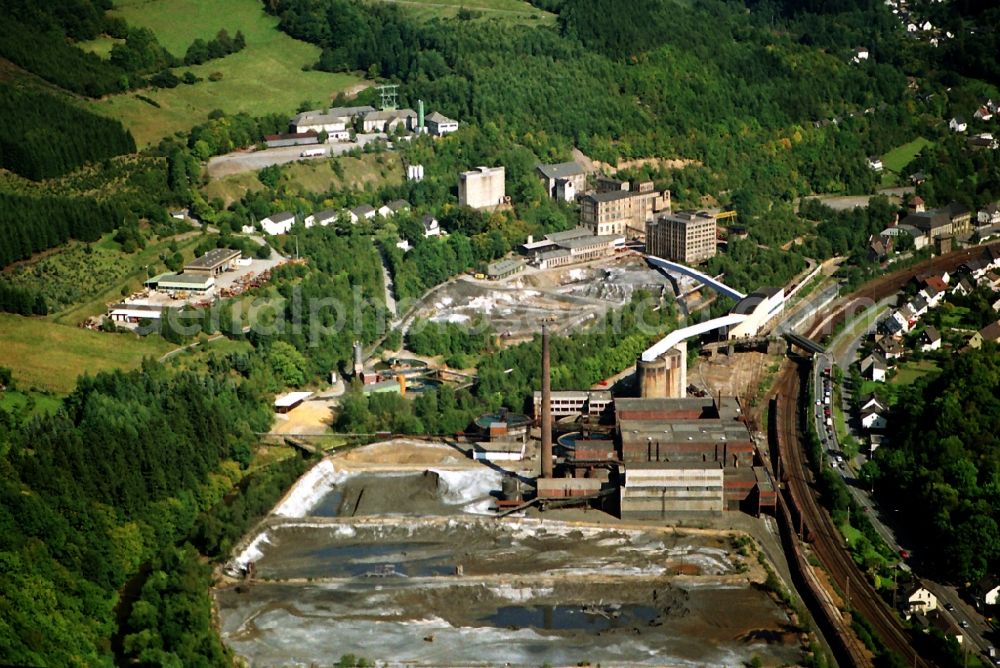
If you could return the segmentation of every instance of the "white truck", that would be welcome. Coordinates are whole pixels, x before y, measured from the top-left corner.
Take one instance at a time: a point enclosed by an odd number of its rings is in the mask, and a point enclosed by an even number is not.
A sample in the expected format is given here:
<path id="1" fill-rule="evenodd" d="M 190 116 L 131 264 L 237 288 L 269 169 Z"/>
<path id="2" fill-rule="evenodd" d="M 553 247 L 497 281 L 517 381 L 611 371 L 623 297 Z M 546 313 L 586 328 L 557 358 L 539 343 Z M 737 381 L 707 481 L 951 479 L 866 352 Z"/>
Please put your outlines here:
<path id="1" fill-rule="evenodd" d="M 300 157 L 307 158 L 325 156 L 326 154 L 326 149 L 320 148 L 313 148 L 311 149 L 307 149 L 301 152 Z"/>

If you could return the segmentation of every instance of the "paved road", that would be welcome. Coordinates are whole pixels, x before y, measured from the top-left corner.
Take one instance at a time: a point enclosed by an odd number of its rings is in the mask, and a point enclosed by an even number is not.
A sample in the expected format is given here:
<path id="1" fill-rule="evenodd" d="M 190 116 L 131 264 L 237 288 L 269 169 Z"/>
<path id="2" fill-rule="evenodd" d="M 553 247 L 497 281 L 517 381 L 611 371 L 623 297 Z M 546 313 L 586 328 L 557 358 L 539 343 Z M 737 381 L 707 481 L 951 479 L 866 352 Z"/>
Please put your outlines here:
<path id="1" fill-rule="evenodd" d="M 386 139 L 386 134 L 359 134 L 354 142 L 336 142 L 324 145 L 283 147 L 256 151 L 239 151 L 210 158 L 208 162 L 208 173 L 211 179 L 251 171 L 256 171 L 268 166 L 293 162 L 300 160 L 319 160 L 323 158 L 303 158 L 301 154 L 305 150 L 311 148 L 326 148 L 330 155 L 341 155 L 378 139 Z"/>
<path id="2" fill-rule="evenodd" d="M 825 401 L 826 380 L 823 373 L 824 368 L 833 368 L 834 359 L 837 365 L 846 368 L 854 361 L 859 345 L 865 334 L 861 333 L 846 340 L 841 336 L 831 344 L 830 350 L 838 350 L 838 354 L 827 352 L 816 356 L 813 368 L 813 394 L 820 402 L 819 406 L 814 402 L 814 417 L 817 433 L 823 442 L 826 464 L 836 468 L 844 480 L 853 498 L 867 516 L 875 530 L 892 550 L 898 554 L 902 551 L 913 552 L 909 547 L 900 544 L 894 532 L 886 523 L 892 519 L 885 514 L 888 510 L 877 505 L 873 500 L 869 490 L 864 489 L 855 473 L 861 463 L 843 461 L 837 457 L 841 451 L 835 429 L 826 426 Z M 938 599 L 942 614 L 961 628 L 968 642 L 963 647 L 983 657 L 991 644 L 984 636 L 990 629 L 984 618 L 961 598 L 955 588 L 921 577 L 922 582 Z M 888 298 L 877 305 L 882 313 L 886 308 Z M 900 562 L 900 569 L 907 571 L 911 570 L 905 562 Z M 962 627 L 963 621 L 968 626 Z"/>

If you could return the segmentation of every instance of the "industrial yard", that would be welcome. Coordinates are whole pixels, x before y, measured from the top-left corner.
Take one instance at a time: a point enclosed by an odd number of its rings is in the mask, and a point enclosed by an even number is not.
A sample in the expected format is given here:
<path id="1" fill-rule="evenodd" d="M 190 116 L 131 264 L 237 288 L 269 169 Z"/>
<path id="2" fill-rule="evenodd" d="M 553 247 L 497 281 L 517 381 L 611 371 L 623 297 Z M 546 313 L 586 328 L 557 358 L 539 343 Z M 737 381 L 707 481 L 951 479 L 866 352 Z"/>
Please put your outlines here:
<path id="1" fill-rule="evenodd" d="M 639 255 L 628 255 L 587 265 L 541 271 L 530 270 L 503 281 L 492 282 L 467 280 L 457 281 L 436 292 L 430 300 L 422 306 L 417 315 L 438 322 L 473 323 L 485 316 L 493 330 L 507 341 L 514 342 L 534 336 L 544 323 L 550 323 L 554 331 L 570 331 L 601 317 L 610 309 L 627 303 L 637 289 L 648 289 L 659 295 L 664 290 L 673 293 L 669 280 L 656 271 L 651 271 Z"/>
<path id="2" fill-rule="evenodd" d="M 802 640 L 791 616 L 761 585 L 767 575 L 752 550 L 741 549 L 740 532 L 666 528 L 660 523 L 624 523 L 599 511 L 554 511 L 496 519 L 493 509 L 502 487 L 503 469 L 474 462 L 455 444 L 392 440 L 327 458 L 307 473 L 235 552 L 227 568 L 230 578 L 215 594 L 223 640 L 252 665 L 296 664 L 331 665 L 347 653 L 397 665 L 572 665 L 576 664 L 738 666 L 757 656 L 767 665 L 784 665 L 801 660 Z M 241 582 L 237 579 L 252 561 L 253 580 Z"/>

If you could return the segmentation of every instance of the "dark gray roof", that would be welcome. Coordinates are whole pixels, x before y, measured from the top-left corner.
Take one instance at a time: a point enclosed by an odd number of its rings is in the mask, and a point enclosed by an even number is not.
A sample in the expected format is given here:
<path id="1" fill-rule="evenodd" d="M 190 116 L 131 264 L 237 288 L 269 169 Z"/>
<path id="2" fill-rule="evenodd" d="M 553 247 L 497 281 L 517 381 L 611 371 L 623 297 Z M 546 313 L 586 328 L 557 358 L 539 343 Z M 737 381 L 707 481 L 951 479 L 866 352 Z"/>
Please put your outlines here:
<path id="1" fill-rule="evenodd" d="M 314 214 L 314 218 L 318 220 L 335 219 L 339 216 L 338 210 L 334 209 L 325 209 Z"/>
<path id="2" fill-rule="evenodd" d="M 228 248 L 216 248 L 206 252 L 200 257 L 193 260 L 189 263 L 185 265 L 185 269 L 200 269 L 213 268 L 242 255 L 240 251 Z"/>
<path id="3" fill-rule="evenodd" d="M 281 223 L 295 218 L 295 214 L 290 212 L 280 212 L 282 213 L 273 214 L 267 218 L 271 220 L 271 221 L 277 223 Z"/>
<path id="4" fill-rule="evenodd" d="M 357 215 L 362 216 L 374 212 L 376 209 L 369 204 L 362 204 L 350 210 Z"/>
<path id="5" fill-rule="evenodd" d="M 622 191 L 615 191 L 587 194 L 583 199 L 589 199 L 596 202 L 605 202 L 618 200 L 628 198 L 636 194 L 631 191 L 624 190 Z"/>
<path id="6" fill-rule="evenodd" d="M 575 162 L 572 161 L 568 162 L 553 164 L 539 164 L 536 168 L 547 178 L 552 179 L 567 178 L 584 174 L 584 170 Z"/>
<path id="7" fill-rule="evenodd" d="M 904 218 L 901 224 L 915 227 L 920 230 L 926 231 L 942 227 L 951 223 L 951 220 L 947 211 L 943 210 L 932 210 L 928 211 L 910 214 Z"/>

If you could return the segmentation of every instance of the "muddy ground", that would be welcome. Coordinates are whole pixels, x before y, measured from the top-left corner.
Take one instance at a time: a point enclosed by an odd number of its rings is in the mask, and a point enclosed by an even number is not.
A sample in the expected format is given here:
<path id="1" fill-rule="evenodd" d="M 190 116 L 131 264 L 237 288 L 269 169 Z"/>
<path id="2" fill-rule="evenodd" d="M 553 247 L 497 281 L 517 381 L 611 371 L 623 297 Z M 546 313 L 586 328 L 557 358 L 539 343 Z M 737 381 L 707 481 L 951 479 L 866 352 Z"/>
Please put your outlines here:
<path id="1" fill-rule="evenodd" d="M 740 534 L 724 530 L 677 530 L 662 526 L 622 523 L 599 512 L 565 511 L 497 520 L 492 514 L 503 471 L 457 457 L 452 445 L 399 441 L 354 450 L 347 456 L 326 459 L 303 477 L 265 522 L 237 549 L 229 568 L 253 561 L 257 578 L 249 584 L 231 580 L 214 591 L 223 640 L 252 666 L 335 664 L 344 653 L 363 656 L 392 665 L 423 666 L 550 665 L 601 665 L 740 666 L 757 656 L 768 666 L 795 664 L 801 659 L 802 642 L 786 611 L 760 586 L 766 574 L 752 551 L 742 555 L 735 541 Z"/>

